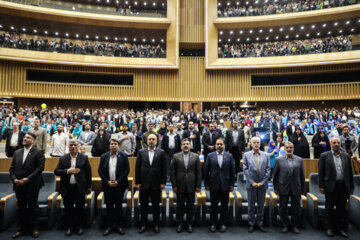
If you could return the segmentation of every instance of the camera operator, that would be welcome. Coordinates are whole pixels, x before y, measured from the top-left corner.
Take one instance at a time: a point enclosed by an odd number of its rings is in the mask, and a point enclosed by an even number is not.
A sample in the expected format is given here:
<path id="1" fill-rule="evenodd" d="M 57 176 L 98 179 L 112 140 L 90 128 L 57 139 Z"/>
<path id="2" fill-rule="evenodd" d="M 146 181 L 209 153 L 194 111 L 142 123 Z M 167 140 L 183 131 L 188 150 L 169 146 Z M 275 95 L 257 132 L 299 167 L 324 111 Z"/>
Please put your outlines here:
<path id="1" fill-rule="evenodd" d="M 347 152 L 350 156 L 350 157 L 354 154 L 357 149 L 357 147 L 355 137 L 350 135 L 349 133 L 350 131 L 349 126 L 345 125 L 343 128 L 343 135 L 340 136 L 341 146 L 341 150 Z"/>

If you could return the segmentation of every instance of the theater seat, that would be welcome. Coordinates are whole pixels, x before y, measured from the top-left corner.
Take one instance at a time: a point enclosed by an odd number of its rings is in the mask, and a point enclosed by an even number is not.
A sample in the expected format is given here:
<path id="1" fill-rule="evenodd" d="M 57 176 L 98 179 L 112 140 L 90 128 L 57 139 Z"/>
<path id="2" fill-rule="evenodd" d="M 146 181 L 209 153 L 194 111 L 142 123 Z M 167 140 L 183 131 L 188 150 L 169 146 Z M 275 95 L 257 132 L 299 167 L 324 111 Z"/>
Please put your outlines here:
<path id="1" fill-rule="evenodd" d="M 307 215 L 310 223 L 313 227 L 318 228 L 319 228 L 322 223 L 324 223 L 324 219 L 326 214 L 325 203 L 325 195 L 320 193 L 319 190 L 319 184 L 318 173 L 311 173 L 309 177 L 309 191 L 307 194 Z"/>
<path id="2" fill-rule="evenodd" d="M 123 216 L 123 223 L 124 227 L 131 227 L 132 201 L 131 191 L 125 190 L 123 198 L 122 210 Z M 106 219 L 106 207 L 104 195 L 104 192 L 102 192 L 98 195 L 97 200 L 98 215 L 99 223 L 99 227 L 103 227 L 105 223 Z"/>
<path id="3" fill-rule="evenodd" d="M 86 208 L 85 214 L 85 218 L 86 218 L 84 222 L 87 227 L 91 226 L 92 222 L 94 218 L 95 208 L 95 192 L 93 191 L 91 191 L 91 193 L 85 195 L 85 210 Z M 61 228 L 64 224 L 65 218 L 65 208 L 63 202 L 63 200 L 61 194 L 57 197 L 56 207 L 57 209 L 58 223 Z"/>
<path id="4" fill-rule="evenodd" d="M 203 201 L 201 213 L 202 213 L 202 221 L 205 225 L 210 219 L 211 206 L 210 197 L 210 191 L 204 190 L 206 191 L 202 191 L 202 195 Z M 227 225 L 232 225 L 234 222 L 234 196 L 233 192 L 229 192 L 229 196 L 228 213 Z M 218 208 L 218 213 L 220 213 L 220 202 Z"/>
<path id="5" fill-rule="evenodd" d="M 360 175 L 355 175 L 354 178 L 354 194 L 350 196 L 349 207 L 349 217 L 352 224 L 358 228 L 360 228 Z"/>
<path id="6" fill-rule="evenodd" d="M 39 219 L 40 221 L 45 218 L 46 219 L 48 228 L 50 228 L 55 224 L 56 220 L 56 200 L 58 196 L 58 194 L 56 191 L 56 177 L 54 173 L 55 172 L 43 172 L 42 175 L 44 181 L 44 185 L 40 190 L 38 199 L 39 209 Z"/>
<path id="7" fill-rule="evenodd" d="M 139 191 L 136 191 L 134 195 L 134 222 L 135 226 L 139 226 L 140 224 L 140 218 L 141 212 L 140 210 L 141 206 L 140 201 L 140 196 Z M 160 210 L 160 223 L 163 227 L 165 225 L 166 221 L 166 211 L 167 199 L 167 195 L 166 191 L 162 191 L 161 193 Z M 149 211 L 148 213 L 149 215 L 153 213 L 153 208 L 150 200 L 149 202 Z"/>
<path id="8" fill-rule="evenodd" d="M 280 206 L 279 197 L 275 192 L 271 192 L 270 195 L 270 211 L 271 221 L 274 226 L 282 226 L 282 222 L 280 216 L 280 212 L 279 208 Z M 300 204 L 301 210 L 300 223 L 300 227 L 305 228 L 307 219 L 306 215 L 307 211 L 307 200 L 306 196 L 302 195 L 301 194 Z M 288 209 L 289 213 L 291 213 L 291 204 L 290 199 L 292 198 L 289 198 Z"/>
<path id="9" fill-rule="evenodd" d="M 245 176 L 243 172 L 239 172 L 237 176 L 237 190 L 235 193 L 235 215 L 236 221 L 239 225 L 243 224 L 244 221 L 247 221 L 248 217 L 248 201 Z M 264 219 L 263 224 L 267 226 L 269 226 L 269 218 L 270 212 L 269 208 L 270 204 L 270 195 L 266 194 L 264 210 Z"/>
<path id="10" fill-rule="evenodd" d="M 174 223 L 175 222 L 174 219 L 176 219 L 177 203 L 177 194 L 172 191 L 170 191 L 169 194 L 169 224 L 171 227 Z M 202 194 L 200 193 L 196 193 L 195 196 L 195 201 L 194 205 L 195 211 L 193 222 L 194 224 L 199 225 L 201 222 L 201 216 L 202 198 Z"/>
<path id="11" fill-rule="evenodd" d="M 16 197 L 14 193 L 13 192 L 13 184 L 11 180 L 10 175 L 8 172 L 0 172 L 0 231 L 5 229 L 6 228 L 14 222 L 16 218 Z"/>

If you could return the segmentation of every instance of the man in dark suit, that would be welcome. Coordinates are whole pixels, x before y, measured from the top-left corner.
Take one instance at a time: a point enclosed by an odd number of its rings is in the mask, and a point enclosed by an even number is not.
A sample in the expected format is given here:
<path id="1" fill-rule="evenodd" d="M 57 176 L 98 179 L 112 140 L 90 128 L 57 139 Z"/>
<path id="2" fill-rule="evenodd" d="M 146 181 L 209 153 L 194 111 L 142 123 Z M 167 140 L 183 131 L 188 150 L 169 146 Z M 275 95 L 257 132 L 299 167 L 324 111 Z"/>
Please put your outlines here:
<path id="1" fill-rule="evenodd" d="M 200 193 L 201 183 L 201 166 L 199 157 L 197 154 L 190 151 L 190 140 L 185 137 L 182 141 L 182 147 L 181 145 L 182 152 L 175 154 L 170 166 L 171 172 L 171 179 L 173 191 L 176 193 L 177 199 L 177 218 L 178 222 L 177 233 L 181 232 L 183 228 L 183 220 L 184 214 L 186 211 L 187 225 L 187 231 L 191 233 L 194 213 L 194 209 L 195 191 Z M 184 206 L 186 201 L 186 207 Z"/>
<path id="2" fill-rule="evenodd" d="M 333 236 L 335 230 L 338 230 L 339 234 L 344 237 L 349 236 L 346 232 L 347 228 L 346 210 L 346 205 L 349 195 L 353 194 L 354 188 L 354 183 L 350 157 L 346 152 L 340 152 L 341 142 L 339 137 L 331 137 L 330 142 L 332 150 L 321 154 L 319 160 L 319 189 L 321 193 L 325 194 L 327 215 L 326 228 L 327 228 L 326 233 L 329 236 Z M 339 229 L 335 229 L 336 226 Z"/>
<path id="3" fill-rule="evenodd" d="M 129 163 L 127 154 L 119 151 L 119 141 L 116 139 L 111 139 L 110 144 L 110 152 L 105 153 L 101 155 L 98 171 L 100 177 L 102 181 L 102 189 L 104 193 L 106 208 L 107 226 L 103 234 L 105 236 L 110 234 L 112 227 L 114 223 L 114 218 L 116 218 L 117 232 L 123 236 L 124 232 L 122 225 L 123 214 L 122 211 L 122 205 L 124 193 L 128 186 Z"/>
<path id="4" fill-rule="evenodd" d="M 132 131 L 131 131 L 135 138 L 135 140 L 136 144 L 134 157 L 137 157 L 138 152 L 142 147 L 141 143 L 142 139 L 142 132 L 138 130 L 138 127 L 136 123 L 133 123 L 131 127 L 132 129 Z"/>
<path id="5" fill-rule="evenodd" d="M 160 208 L 159 204 L 161 199 L 161 190 L 164 189 L 166 182 L 166 174 L 167 170 L 166 163 L 166 154 L 163 150 L 156 148 L 157 140 L 157 136 L 154 134 L 149 134 L 147 140 L 147 146 L 149 147 L 140 150 L 137 157 L 135 169 L 135 183 L 137 188 L 140 192 L 141 214 L 141 226 L 138 233 L 142 233 L 146 231 L 148 221 L 147 219 L 149 204 L 149 199 L 150 197 L 153 209 L 154 232 L 159 233 L 160 231 L 159 227 L 160 215 Z"/>
<path id="6" fill-rule="evenodd" d="M 13 124 L 13 130 L 10 130 L 7 134 L 6 142 L 5 153 L 7 157 L 13 157 L 14 152 L 19 149 L 23 147 L 23 140 L 25 133 L 20 130 L 19 127 L 19 123 L 15 122 Z"/>
<path id="7" fill-rule="evenodd" d="M 60 158 L 57 166 L 54 172 L 56 175 L 61 177 L 60 182 L 60 193 L 62 196 L 65 208 L 66 220 L 67 226 L 65 235 L 70 236 L 75 228 L 77 228 L 77 234 L 82 236 L 85 216 L 85 194 L 89 194 L 90 192 L 92 180 L 91 167 L 87 155 L 79 154 L 79 142 L 73 139 L 69 141 L 69 154 L 66 154 Z M 74 203 L 76 206 L 74 209 Z"/>
<path id="8" fill-rule="evenodd" d="M 295 119 L 293 118 L 292 117 L 290 125 L 287 126 L 286 134 L 287 136 L 288 141 L 290 141 L 292 138 L 293 134 L 295 134 L 295 127 L 296 129 L 295 123 Z"/>
<path id="9" fill-rule="evenodd" d="M 211 211 L 211 224 L 210 231 L 215 233 L 216 229 L 218 210 L 217 212 L 219 201 L 221 204 L 219 228 L 220 232 L 225 232 L 226 230 L 225 224 L 227 217 L 227 209 L 229 201 L 229 192 L 233 191 L 235 176 L 235 171 L 234 160 L 231 154 L 224 152 L 225 147 L 225 143 L 223 138 L 218 138 L 216 141 L 216 151 L 209 154 L 205 162 L 204 172 L 204 176 L 205 186 L 206 190 L 210 191 Z"/>
<path id="10" fill-rule="evenodd" d="M 201 149 L 200 134 L 199 132 L 195 130 L 193 121 L 190 121 L 188 125 L 188 129 L 184 131 L 183 138 L 183 139 L 188 138 L 190 141 L 190 151 L 198 154 L 199 156 L 201 153 Z"/>
<path id="11" fill-rule="evenodd" d="M 228 129 L 226 132 L 225 143 L 225 148 L 228 153 L 231 153 L 235 161 L 235 174 L 237 174 L 240 170 L 240 160 L 245 150 L 245 137 L 244 132 L 242 129 L 238 128 L 238 122 L 237 120 L 233 120 L 232 125 L 232 129 Z"/>
<path id="12" fill-rule="evenodd" d="M 37 238 L 40 235 L 38 223 L 38 199 L 39 191 L 43 184 L 42 173 L 44 169 L 45 159 L 43 152 L 33 146 L 36 138 L 35 134 L 31 133 L 27 133 L 23 139 L 23 146 L 25 147 L 15 151 L 11 164 L 9 172 L 13 183 L 14 183 L 13 188 L 16 194 L 18 208 L 17 231 L 12 237 L 16 238 L 22 235 L 27 227 L 30 227 L 32 232 L 33 237 Z"/>
<path id="13" fill-rule="evenodd" d="M 272 134 L 273 140 L 276 141 L 276 138 L 279 134 L 282 137 L 283 132 L 285 131 L 285 127 L 283 122 L 281 122 L 280 115 L 277 114 L 275 118 L 275 121 L 271 123 Z"/>
<path id="14" fill-rule="evenodd" d="M 289 142 L 286 142 L 285 145 L 286 156 L 282 156 L 276 159 L 274 170 L 273 184 L 274 184 L 275 193 L 280 196 L 280 215 L 283 223 L 283 227 L 282 232 L 284 233 L 288 232 L 290 225 L 288 210 L 289 197 L 291 197 L 291 226 L 294 233 L 299 234 L 298 226 L 300 221 L 300 217 L 301 211 L 300 204 L 301 194 L 305 194 L 305 178 L 303 162 L 302 158 L 295 155 L 293 155 L 294 147 L 293 143 Z"/>
<path id="15" fill-rule="evenodd" d="M 210 122 L 208 129 L 208 130 L 204 135 L 203 133 L 202 141 L 204 149 L 204 157 L 205 161 L 206 161 L 208 154 L 215 151 L 215 145 L 216 141 L 220 136 L 215 131 L 214 125 L 211 123 Z"/>
<path id="16" fill-rule="evenodd" d="M 174 154 L 180 152 L 181 150 L 181 143 L 180 136 L 174 131 L 175 129 L 174 125 L 171 123 L 169 123 L 168 128 L 169 132 L 163 136 L 163 138 L 161 142 L 161 147 L 165 152 L 167 155 L 167 171 L 169 177 L 170 175 L 170 164 Z"/>

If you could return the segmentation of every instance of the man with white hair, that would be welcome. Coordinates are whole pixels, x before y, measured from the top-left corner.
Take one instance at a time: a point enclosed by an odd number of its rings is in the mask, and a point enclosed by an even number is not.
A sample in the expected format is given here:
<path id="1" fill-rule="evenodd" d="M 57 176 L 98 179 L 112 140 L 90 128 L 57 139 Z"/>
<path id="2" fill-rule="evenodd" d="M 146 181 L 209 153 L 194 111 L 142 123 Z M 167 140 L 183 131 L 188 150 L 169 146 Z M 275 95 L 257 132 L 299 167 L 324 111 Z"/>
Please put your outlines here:
<path id="1" fill-rule="evenodd" d="M 259 137 L 254 137 L 250 140 L 252 148 L 252 151 L 246 152 L 243 158 L 243 167 L 244 173 L 246 177 L 246 185 L 248 198 L 248 202 L 249 228 L 248 230 L 251 234 L 255 229 L 255 224 L 257 224 L 259 228 L 263 233 L 268 231 L 263 227 L 264 211 L 264 205 L 265 201 L 266 191 L 268 187 L 268 180 L 270 176 L 270 160 L 269 155 L 262 151 L 260 151 L 260 146 L 261 142 Z M 255 219 L 255 204 L 257 204 L 257 213 Z"/>

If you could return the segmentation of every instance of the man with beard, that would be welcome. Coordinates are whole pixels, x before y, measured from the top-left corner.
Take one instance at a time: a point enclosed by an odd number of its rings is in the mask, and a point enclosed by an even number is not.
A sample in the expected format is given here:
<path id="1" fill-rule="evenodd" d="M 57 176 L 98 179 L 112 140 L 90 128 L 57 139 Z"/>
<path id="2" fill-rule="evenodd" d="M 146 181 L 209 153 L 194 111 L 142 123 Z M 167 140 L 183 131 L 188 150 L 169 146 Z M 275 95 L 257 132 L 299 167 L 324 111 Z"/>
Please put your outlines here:
<path id="1" fill-rule="evenodd" d="M 69 136 L 65 133 L 63 131 L 64 128 L 62 124 L 59 124 L 57 128 L 57 133 L 52 136 L 52 140 L 50 150 L 50 156 L 55 157 L 60 157 L 68 153 L 69 151 L 68 146 L 69 140 Z"/>
<path id="2" fill-rule="evenodd" d="M 200 137 L 200 133 L 196 130 L 195 129 L 194 122 L 192 121 L 191 120 L 188 124 L 188 129 L 184 131 L 183 138 L 184 139 L 186 138 L 190 140 L 190 151 L 198 154 L 199 156 L 201 153 L 201 148 Z"/>

